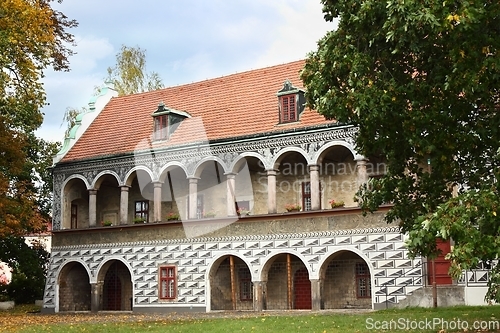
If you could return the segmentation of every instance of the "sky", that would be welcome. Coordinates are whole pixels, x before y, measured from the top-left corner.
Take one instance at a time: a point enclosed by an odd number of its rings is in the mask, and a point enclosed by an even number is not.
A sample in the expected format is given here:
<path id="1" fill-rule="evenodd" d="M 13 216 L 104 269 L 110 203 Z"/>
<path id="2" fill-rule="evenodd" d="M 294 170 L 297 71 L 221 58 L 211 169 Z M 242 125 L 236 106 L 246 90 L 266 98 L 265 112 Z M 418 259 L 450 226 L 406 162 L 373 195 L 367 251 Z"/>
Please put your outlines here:
<path id="1" fill-rule="evenodd" d="M 106 69 L 114 65 L 121 46 L 138 47 L 146 50 L 146 71 L 158 72 L 166 87 L 184 84 L 293 61 L 305 58 L 307 54 L 317 48 L 317 41 L 329 31 L 335 29 L 335 23 L 324 21 L 320 0 L 124 0 L 116 1 L 88 0 L 83 1 L 65 0 L 61 5 L 53 1 L 53 7 L 79 23 L 79 27 L 68 30 L 75 36 L 76 46 L 72 48 L 77 54 L 69 58 L 71 70 L 67 72 L 46 71 L 43 79 L 48 105 L 43 108 L 44 122 L 37 134 L 46 140 L 62 142 L 66 126 L 62 122 L 66 107 L 80 108 L 87 105 L 95 86 L 101 86 L 107 74 Z"/>

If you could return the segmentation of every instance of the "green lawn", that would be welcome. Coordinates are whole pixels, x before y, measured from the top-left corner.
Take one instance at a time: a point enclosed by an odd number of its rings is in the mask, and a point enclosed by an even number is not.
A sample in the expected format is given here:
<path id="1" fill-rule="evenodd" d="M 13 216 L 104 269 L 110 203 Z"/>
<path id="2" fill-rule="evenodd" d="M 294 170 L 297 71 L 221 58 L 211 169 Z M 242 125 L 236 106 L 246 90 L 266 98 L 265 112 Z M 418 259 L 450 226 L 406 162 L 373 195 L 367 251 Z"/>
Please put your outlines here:
<path id="1" fill-rule="evenodd" d="M 8 332 L 52 332 L 56 333 L 85 332 L 182 332 L 188 333 L 209 332 L 267 332 L 271 333 L 280 332 L 340 332 L 344 333 L 361 332 L 470 332 L 478 331 L 485 332 L 500 332 L 500 306 L 488 307 L 460 307 L 429 309 L 411 308 L 400 310 L 387 310 L 358 314 L 346 314 L 326 312 L 318 312 L 312 313 L 302 312 L 289 315 L 278 315 L 267 312 L 261 313 L 244 313 L 241 317 L 237 317 L 232 314 L 222 314 L 220 318 L 198 318 L 192 314 L 182 319 L 173 319 L 168 315 L 160 316 L 152 322 L 149 316 L 133 315 L 93 315 L 85 314 L 63 315 L 45 315 L 26 313 L 21 310 L 14 312 L 0 312 L 0 322 Z"/>

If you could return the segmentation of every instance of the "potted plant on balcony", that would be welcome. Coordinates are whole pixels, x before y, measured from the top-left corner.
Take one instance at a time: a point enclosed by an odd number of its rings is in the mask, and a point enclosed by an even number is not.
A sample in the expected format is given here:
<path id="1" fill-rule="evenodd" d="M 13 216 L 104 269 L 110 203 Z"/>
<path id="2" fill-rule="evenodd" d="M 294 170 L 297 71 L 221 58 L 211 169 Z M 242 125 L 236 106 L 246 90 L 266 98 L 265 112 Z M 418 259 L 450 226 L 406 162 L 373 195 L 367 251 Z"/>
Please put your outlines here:
<path id="1" fill-rule="evenodd" d="M 134 223 L 135 224 L 139 224 L 146 223 L 146 219 L 141 217 L 136 217 L 136 219 L 135 217 L 133 221 Z"/>
<path id="2" fill-rule="evenodd" d="M 237 215 L 240 216 L 246 216 L 250 215 L 250 211 L 244 208 L 239 208 L 237 211 Z"/>
<path id="3" fill-rule="evenodd" d="M 111 221 L 110 220 L 106 220 L 101 222 L 102 226 L 111 226 L 113 225 Z"/>
<path id="4" fill-rule="evenodd" d="M 286 212 L 296 212 L 300 211 L 302 207 L 300 206 L 302 205 L 296 204 L 288 204 L 284 206 L 286 207 L 284 208 L 288 211 Z"/>
<path id="5" fill-rule="evenodd" d="M 174 212 L 169 212 L 166 216 L 167 221 L 179 221 L 180 219 L 180 215 L 178 213 Z"/>
<path id="6" fill-rule="evenodd" d="M 215 212 L 211 211 L 207 212 L 203 212 L 203 217 L 206 218 L 214 218 L 216 216 Z"/>
<path id="7" fill-rule="evenodd" d="M 329 205 L 330 203 L 332 209 L 335 208 L 344 207 L 345 205 L 344 201 L 336 201 L 333 199 L 332 199 L 329 201 Z"/>

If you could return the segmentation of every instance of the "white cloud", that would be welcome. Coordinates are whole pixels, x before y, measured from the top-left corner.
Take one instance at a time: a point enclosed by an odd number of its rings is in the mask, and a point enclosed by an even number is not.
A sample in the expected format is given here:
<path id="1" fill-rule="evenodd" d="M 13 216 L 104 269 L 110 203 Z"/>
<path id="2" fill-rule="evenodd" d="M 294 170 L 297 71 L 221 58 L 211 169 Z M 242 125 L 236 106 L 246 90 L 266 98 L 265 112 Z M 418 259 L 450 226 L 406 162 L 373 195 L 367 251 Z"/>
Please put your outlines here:
<path id="1" fill-rule="evenodd" d="M 43 81 L 47 97 L 47 105 L 41 110 L 44 114 L 44 124 L 36 133 L 47 140 L 54 141 L 62 141 L 64 136 L 65 126 L 60 127 L 64 114 L 67 107 L 72 107 L 79 108 L 86 106 L 93 92 L 94 87 L 102 84 L 106 74 L 102 69 L 100 61 L 104 60 L 107 62 L 114 53 L 114 49 L 110 42 L 104 38 L 96 38 L 92 36 L 76 36 L 77 46 L 73 49 L 78 53 L 69 58 L 71 71 L 69 72 L 60 72 L 48 71 Z"/>
<path id="2" fill-rule="evenodd" d="M 236 2 L 223 0 L 200 1 L 188 0 L 178 2 L 145 0 L 141 2 L 125 0 L 118 6 L 99 0 L 67 1 L 57 5 L 62 12 L 79 22 L 79 27 L 70 32 L 76 35 L 76 55 L 70 58 L 71 71 L 67 73 L 47 72 L 44 81 L 49 105 L 42 110 L 46 114 L 44 123 L 38 133 L 44 138 L 60 141 L 64 132 L 60 125 L 66 108 L 70 106 L 79 108 L 86 105 L 93 92 L 94 86 L 103 84 L 107 67 L 114 65 L 116 53 L 122 44 L 141 47 L 147 51 L 147 70 L 158 72 L 167 86 L 177 85 L 287 62 L 305 58 L 307 53 L 316 49 L 316 42 L 336 25 L 324 21 L 320 0 L 240 0 Z"/>
<path id="3" fill-rule="evenodd" d="M 260 67 L 302 59 L 304 59 L 308 53 L 317 49 L 317 41 L 323 37 L 327 32 L 336 28 L 336 23 L 326 22 L 323 17 L 322 6 L 319 2 L 309 1 L 273 1 L 272 3 L 279 14 L 282 21 L 277 28 L 277 30 L 269 33 L 273 34 L 273 43 L 262 53 L 257 62 L 258 67 Z"/>
<path id="4" fill-rule="evenodd" d="M 93 36 L 75 36 L 75 38 L 77 45 L 73 48 L 76 54 L 70 58 L 72 72 L 77 74 L 80 73 L 85 73 L 94 70 L 98 67 L 98 60 L 105 59 L 114 56 L 115 52 L 114 48 L 107 38 L 97 38 Z"/>

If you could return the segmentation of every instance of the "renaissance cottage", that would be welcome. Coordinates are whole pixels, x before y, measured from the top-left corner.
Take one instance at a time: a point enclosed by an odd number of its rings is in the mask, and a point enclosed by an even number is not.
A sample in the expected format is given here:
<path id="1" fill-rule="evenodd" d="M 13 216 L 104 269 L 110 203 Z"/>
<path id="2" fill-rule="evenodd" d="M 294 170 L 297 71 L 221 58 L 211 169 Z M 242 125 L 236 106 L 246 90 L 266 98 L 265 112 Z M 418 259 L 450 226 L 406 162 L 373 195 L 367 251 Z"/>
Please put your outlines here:
<path id="1" fill-rule="evenodd" d="M 304 88 L 298 75 L 305 62 L 298 61 L 150 92 L 118 97 L 111 87 L 106 87 L 89 104 L 89 112 L 81 115 L 54 161 L 54 198 L 52 256 L 44 297 L 43 312 L 80 311 L 178 311 L 321 309 L 357 307 L 374 308 L 397 304 L 413 292 L 427 285 L 425 259 L 409 259 L 398 227 L 383 222 L 385 208 L 364 218 L 353 197 L 360 184 L 385 172 L 383 160 L 360 155 L 353 143 L 358 128 L 326 119 L 304 105 Z M 479 282 L 486 274 L 479 271 L 468 277 L 467 282 Z M 445 274 L 443 284 L 453 283 Z"/>

